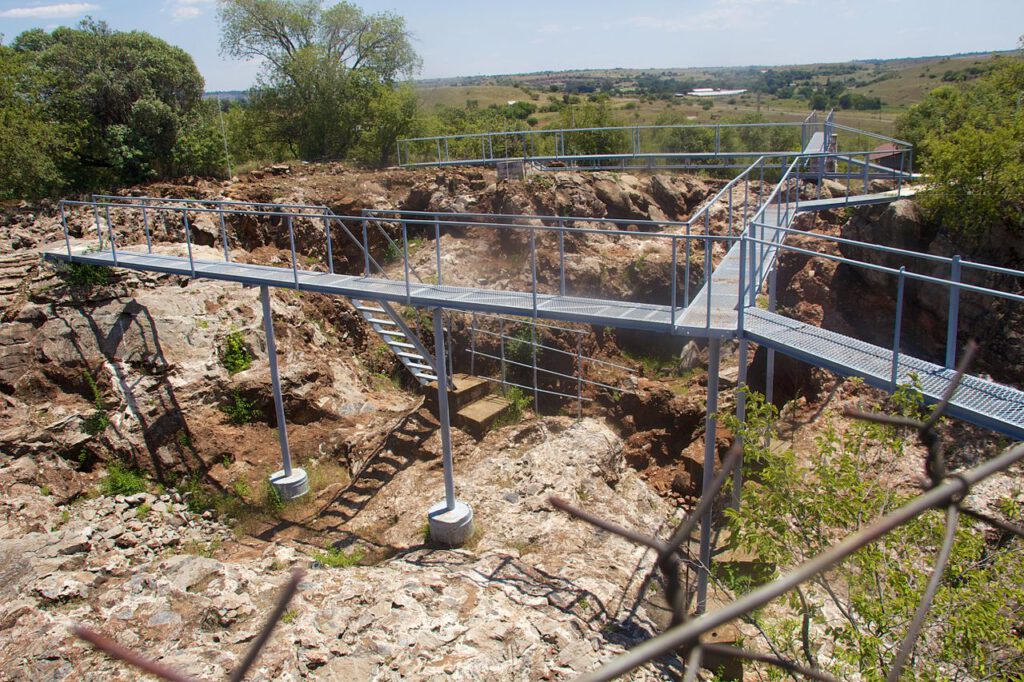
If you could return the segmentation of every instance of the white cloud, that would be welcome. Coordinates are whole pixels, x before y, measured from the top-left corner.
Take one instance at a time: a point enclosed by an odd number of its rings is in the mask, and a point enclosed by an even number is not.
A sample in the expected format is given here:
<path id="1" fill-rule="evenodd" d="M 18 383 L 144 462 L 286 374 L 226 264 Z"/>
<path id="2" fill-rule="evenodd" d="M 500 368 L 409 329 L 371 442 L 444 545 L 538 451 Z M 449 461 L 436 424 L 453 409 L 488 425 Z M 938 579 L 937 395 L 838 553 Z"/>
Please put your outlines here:
<path id="1" fill-rule="evenodd" d="M 47 19 L 76 17 L 91 11 L 100 9 L 99 5 L 91 3 L 60 3 L 58 4 L 13 8 L 0 12 L 0 17 L 18 19 Z"/>
<path id="2" fill-rule="evenodd" d="M 728 30 L 744 27 L 758 23 L 764 14 L 776 11 L 782 7 L 806 4 L 814 0 L 713 0 L 706 9 L 692 13 L 680 18 L 644 15 L 629 17 L 625 22 L 631 26 L 646 30 L 669 32 Z"/>
<path id="3" fill-rule="evenodd" d="M 187 20 L 194 19 L 202 15 L 208 7 L 213 5 L 214 0 L 169 0 L 164 7 L 164 11 L 168 13 L 176 20 Z"/>

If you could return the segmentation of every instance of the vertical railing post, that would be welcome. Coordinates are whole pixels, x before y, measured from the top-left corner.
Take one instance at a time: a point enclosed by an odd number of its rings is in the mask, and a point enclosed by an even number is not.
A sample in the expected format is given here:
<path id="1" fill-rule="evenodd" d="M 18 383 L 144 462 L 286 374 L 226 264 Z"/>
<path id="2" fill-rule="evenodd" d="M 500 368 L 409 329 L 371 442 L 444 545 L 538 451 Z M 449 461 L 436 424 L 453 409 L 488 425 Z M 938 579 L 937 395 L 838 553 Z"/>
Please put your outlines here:
<path id="1" fill-rule="evenodd" d="M 863 194 L 869 194 L 869 181 L 870 161 L 870 156 L 866 153 L 864 154 L 863 189 Z"/>
<path id="2" fill-rule="evenodd" d="M 560 296 L 566 296 L 565 265 L 564 225 L 564 221 L 560 219 L 559 222 L 559 230 L 558 234 L 559 238 L 559 264 L 560 286 Z"/>
<path id="3" fill-rule="evenodd" d="M 716 448 L 716 416 L 718 409 L 718 391 L 719 385 L 721 339 L 710 339 L 705 428 L 705 447 L 701 494 L 707 494 L 714 476 Z M 711 562 L 711 543 L 714 506 L 709 504 L 701 520 L 700 547 L 700 565 L 698 569 L 698 581 L 696 605 L 696 611 L 699 615 L 706 610 L 709 573 Z"/>
<path id="4" fill-rule="evenodd" d="M 671 333 L 675 333 L 677 306 L 677 238 L 674 234 L 671 238 L 671 281 L 670 302 L 671 312 L 670 317 Z"/>
<path id="5" fill-rule="evenodd" d="M 537 350 L 537 338 L 536 334 L 537 328 L 537 319 L 535 315 L 532 321 L 531 326 L 532 367 L 532 378 L 534 397 L 534 410 L 539 416 L 539 396 L 538 373 Z"/>
<path id="6" fill-rule="evenodd" d="M 98 209 L 98 203 L 95 194 L 92 198 L 94 217 L 94 222 L 98 240 L 98 248 L 102 250 L 103 246 L 102 233 Z"/>
<path id="7" fill-rule="evenodd" d="M 63 234 L 65 240 L 67 253 L 69 258 L 72 254 L 70 243 L 69 231 L 66 217 L 64 201 L 62 199 L 59 203 L 61 222 Z"/>
<path id="8" fill-rule="evenodd" d="M 105 217 L 108 233 L 108 237 L 110 244 L 113 263 L 116 267 L 118 263 L 116 248 L 116 242 L 112 227 L 112 222 L 110 216 L 109 206 L 105 206 Z"/>
<path id="9" fill-rule="evenodd" d="M 504 318 L 499 316 L 499 337 L 500 359 L 500 373 L 502 385 L 502 391 L 506 391 L 506 372 L 505 349 Z"/>
<path id="10" fill-rule="evenodd" d="M 903 311 L 905 279 L 905 267 L 901 267 L 899 271 L 894 329 L 893 342 L 893 353 L 891 375 L 891 385 L 894 392 L 898 387 L 898 375 L 901 334 Z"/>
<path id="11" fill-rule="evenodd" d="M 707 328 L 710 329 L 711 325 L 712 295 L 712 272 L 713 262 L 712 258 L 713 244 L 709 236 L 705 238 L 705 285 L 707 290 L 706 295 L 706 316 Z"/>
<path id="12" fill-rule="evenodd" d="M 142 208 L 142 212 L 144 225 L 144 229 L 147 246 L 147 253 L 152 253 L 152 246 L 151 235 L 148 216 L 148 210 L 145 204 Z"/>
<path id="13" fill-rule="evenodd" d="M 691 226 L 689 220 L 686 225 L 685 238 L 685 257 L 684 280 L 684 307 L 688 306 L 690 302 L 690 276 L 691 272 L 690 253 L 691 247 L 690 230 Z"/>
<path id="14" fill-rule="evenodd" d="M 436 261 L 437 275 L 437 283 L 440 287 L 442 283 L 442 271 L 441 248 L 441 240 L 439 216 L 434 214 L 435 240 Z"/>
<path id="15" fill-rule="evenodd" d="M 471 337 L 470 341 L 471 345 L 470 356 L 470 375 L 475 376 L 476 339 L 476 313 L 474 310 L 471 314 Z"/>
<path id="16" fill-rule="evenodd" d="M 297 258 L 294 233 L 293 218 L 292 216 L 288 216 L 287 223 L 289 235 L 291 256 L 291 261 L 293 273 L 293 277 L 295 288 L 299 289 L 299 283 L 297 265 Z"/>
<path id="17" fill-rule="evenodd" d="M 582 342 L 583 334 L 579 333 L 577 336 L 577 350 L 576 354 L 577 366 L 577 387 L 578 419 L 582 419 L 582 379 L 583 369 Z"/>
<path id="18" fill-rule="evenodd" d="M 956 363 L 958 336 L 958 318 L 960 291 L 959 285 L 961 278 L 961 258 L 958 254 L 952 258 L 951 267 L 947 328 L 945 363 L 945 368 L 954 368 Z"/>
<path id="19" fill-rule="evenodd" d="M 368 236 L 367 221 L 365 217 L 361 221 L 362 234 L 363 240 L 364 268 L 364 277 L 368 278 L 370 275 L 370 252 L 368 240 Z"/>
<path id="20" fill-rule="evenodd" d="M 407 222 L 403 221 L 401 223 L 403 246 L 403 260 L 404 278 L 406 298 L 406 304 L 411 305 L 410 269 Z"/>
<path id="21" fill-rule="evenodd" d="M 733 233 L 733 199 L 732 186 L 728 190 L 728 206 L 727 210 L 728 230 L 730 237 Z"/>
<path id="22" fill-rule="evenodd" d="M 537 319 L 538 307 L 538 294 L 536 248 L 536 228 L 530 228 L 530 251 L 531 281 L 532 303 L 534 321 Z"/>
<path id="23" fill-rule="evenodd" d="M 744 313 L 747 299 L 746 288 L 746 259 L 747 237 L 745 233 L 741 235 L 739 245 L 739 277 L 737 303 L 737 328 L 739 336 L 742 340 L 744 329 Z"/>
<path id="24" fill-rule="evenodd" d="M 223 250 L 225 262 L 230 262 L 229 248 L 224 215 L 222 210 L 219 214 L 220 230 L 222 241 Z"/>
<path id="25" fill-rule="evenodd" d="M 330 221 L 329 217 L 324 217 L 326 248 L 329 273 L 334 274 L 333 251 L 331 234 Z"/>
<path id="26" fill-rule="evenodd" d="M 900 162 L 899 173 L 897 177 L 897 197 L 901 197 L 904 171 L 904 153 L 905 152 L 901 151 L 900 156 Z"/>
<path id="27" fill-rule="evenodd" d="M 191 277 L 195 278 L 196 274 L 192 250 L 191 243 L 191 235 L 187 209 L 182 209 L 186 244 L 187 248 Z"/>

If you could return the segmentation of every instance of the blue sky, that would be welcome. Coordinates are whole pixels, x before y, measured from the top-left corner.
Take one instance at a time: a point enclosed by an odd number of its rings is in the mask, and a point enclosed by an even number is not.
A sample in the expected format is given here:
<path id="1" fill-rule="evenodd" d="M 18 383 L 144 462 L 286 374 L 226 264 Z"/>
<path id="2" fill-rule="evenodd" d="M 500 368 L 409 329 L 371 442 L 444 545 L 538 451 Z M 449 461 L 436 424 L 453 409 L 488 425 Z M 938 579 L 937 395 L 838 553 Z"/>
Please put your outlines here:
<path id="1" fill-rule="evenodd" d="M 1014 48 L 1024 29 L 1024 0 L 702 0 L 591 2 L 583 0 L 519 0 L 503 3 L 475 0 L 418 2 L 395 0 L 364 0 L 356 3 L 369 12 L 391 10 L 405 17 L 423 62 L 422 78 L 588 68 L 634 67 L 638 68 L 826 62 L 853 59 L 916 56 Z M 86 14 L 106 21 L 116 30 L 145 30 L 191 52 L 210 89 L 245 89 L 252 84 L 260 64 L 222 59 L 219 55 L 219 31 L 216 19 L 216 0 L 0 0 L 0 31 L 8 41 L 25 29 L 73 24 Z"/>

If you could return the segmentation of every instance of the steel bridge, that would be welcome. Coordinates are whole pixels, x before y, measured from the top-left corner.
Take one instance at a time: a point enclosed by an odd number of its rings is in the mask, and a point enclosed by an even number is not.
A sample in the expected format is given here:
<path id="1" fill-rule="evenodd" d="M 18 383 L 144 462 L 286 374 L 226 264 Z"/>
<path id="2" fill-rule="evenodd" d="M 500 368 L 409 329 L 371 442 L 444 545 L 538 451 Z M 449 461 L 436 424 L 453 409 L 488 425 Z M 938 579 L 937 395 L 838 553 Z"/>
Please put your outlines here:
<path id="1" fill-rule="evenodd" d="M 1003 290 L 962 282 L 962 272 L 989 273 L 1019 284 L 1024 272 L 795 230 L 797 215 L 816 211 L 890 202 L 915 192 L 911 147 L 897 140 L 896 167 L 878 165 L 873 149 L 855 147 L 866 140 L 890 139 L 834 124 L 831 114 L 820 120 L 814 113 L 799 125 L 799 150 L 723 152 L 724 126 L 716 126 L 714 149 L 679 152 L 646 152 L 646 128 L 613 129 L 634 142 L 628 153 L 570 155 L 585 137 L 605 130 L 516 132 L 401 141 L 398 150 L 405 164 L 493 164 L 515 158 L 491 153 L 497 139 L 525 139 L 519 159 L 543 164 L 556 160 L 578 167 L 649 166 L 656 156 L 668 166 L 703 163 L 728 167 L 742 157 L 757 157 L 685 221 L 616 220 L 574 216 L 509 215 L 378 210 L 342 217 L 321 206 L 103 196 L 60 203 L 64 242 L 47 247 L 42 256 L 53 263 L 81 263 L 220 280 L 261 288 L 284 467 L 273 476 L 287 496 L 304 492 L 304 476 L 291 465 L 274 350 L 268 291 L 272 286 L 348 297 L 419 382 L 438 381 L 446 498 L 429 512 L 438 536 L 458 539 L 472 523 L 472 511 L 455 499 L 448 425 L 447 393 L 450 351 L 443 340 L 445 310 L 581 323 L 706 339 L 710 345 L 704 483 L 706 489 L 713 474 L 718 385 L 722 340 L 739 341 L 740 383 L 745 385 L 749 343 L 767 347 L 770 377 L 776 351 L 889 391 L 907 382 L 917 382 L 926 401 L 938 402 L 950 384 L 961 339 L 958 304 L 964 294 L 981 301 L 1024 302 L 1016 285 Z M 784 250 L 891 275 L 896 305 L 891 346 L 883 347 L 786 317 L 776 310 L 776 263 Z M 613 240 L 636 255 L 635 263 L 669 268 L 668 290 L 641 300 L 623 300 L 566 285 L 580 257 L 566 242 Z M 949 302 L 945 359 L 940 365 L 903 352 L 901 334 L 906 281 L 947 289 Z M 1024 392 L 983 377 L 968 376 L 952 398 L 949 413 L 1017 440 L 1024 439 Z M 494 240 L 516 235 L 519 252 L 502 254 L 517 272 L 515 288 L 468 279 L 446 256 L 443 237 L 454 234 Z M 227 217 L 249 216 L 272 221 L 288 234 L 291 262 L 283 268 L 234 260 L 225 221 Z M 786 243 L 796 233 L 827 243 L 846 243 L 902 258 L 908 265 L 895 269 Z M 427 350 L 392 307 L 397 304 L 434 310 L 435 348 Z M 201 215 L 220 223 L 220 254 L 195 253 L 191 224 Z M 110 212 L 132 214 L 144 226 L 145 244 L 119 244 Z M 97 242 L 70 239 L 67 211 L 91 211 Z M 358 271 L 336 272 L 333 247 L 340 240 L 355 246 L 363 261 Z M 321 235 L 323 247 L 311 256 L 296 250 L 296 230 Z M 377 232 L 384 234 L 392 265 L 383 267 L 373 255 Z M 711 523 L 706 517 L 701 536 L 702 567 L 710 564 Z M 472 158 L 454 155 L 469 138 L 485 152 Z M 437 158 L 414 162 L 414 149 L 430 142 Z M 701 570 L 697 606 L 705 606 L 707 575 Z M 724 234 L 711 233 L 712 214 L 728 226 Z M 548 259 L 550 272 L 539 278 L 538 253 Z M 949 267 L 949 277 L 935 276 L 936 267 Z M 416 265 L 429 264 L 432 271 L 421 277 Z M 928 273 L 911 269 L 924 261 Z M 545 153 L 545 144 L 554 144 L 555 154 Z"/>

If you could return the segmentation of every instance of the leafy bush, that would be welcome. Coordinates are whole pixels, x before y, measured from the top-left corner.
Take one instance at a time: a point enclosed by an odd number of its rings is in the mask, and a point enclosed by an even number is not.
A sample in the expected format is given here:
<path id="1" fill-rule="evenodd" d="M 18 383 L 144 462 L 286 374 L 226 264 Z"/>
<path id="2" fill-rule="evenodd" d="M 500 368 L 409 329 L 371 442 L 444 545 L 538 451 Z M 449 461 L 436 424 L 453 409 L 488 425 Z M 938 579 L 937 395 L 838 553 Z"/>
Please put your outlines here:
<path id="1" fill-rule="evenodd" d="M 253 357 L 246 344 L 243 334 L 239 330 L 231 333 L 226 337 L 221 356 L 223 366 L 228 370 L 229 374 L 234 374 L 248 369 L 251 365 Z"/>
<path id="2" fill-rule="evenodd" d="M 356 565 L 364 558 L 365 554 L 362 550 L 358 549 L 347 552 L 343 548 L 333 546 L 328 548 L 323 552 L 318 552 L 314 553 L 314 559 L 323 565 L 332 568 L 348 568 Z"/>
<path id="3" fill-rule="evenodd" d="M 501 417 L 494 421 L 491 428 L 498 428 L 520 422 L 532 402 L 532 398 L 526 394 L 518 387 L 513 386 L 506 389 L 504 396 L 510 406 L 509 410 Z"/>
<path id="4" fill-rule="evenodd" d="M 859 421 L 843 428 L 831 422 L 818 439 L 817 452 L 804 463 L 793 451 L 774 445 L 777 411 L 758 394 L 748 392 L 747 419 L 742 425 L 732 416 L 722 419 L 744 442 L 744 466 L 749 469 L 741 507 L 728 512 L 733 535 L 739 545 L 783 571 L 833 546 L 839 539 L 874 523 L 878 518 L 904 504 L 911 497 L 892 483 L 896 473 L 884 471 L 903 459 L 906 434 L 892 427 Z M 815 579 L 787 603 L 808 621 L 826 627 L 833 643 L 826 666 L 841 678 L 883 679 L 930 575 L 932 561 L 943 536 L 944 514 L 937 509 L 898 528 L 853 555 L 839 567 Z M 1024 613 L 1024 557 L 1018 548 L 989 546 L 983 534 L 962 518 L 949 564 L 915 653 L 914 674 L 923 679 L 1015 679 L 1024 653 L 1024 642 L 1016 633 Z M 801 640 L 801 619 L 781 618 L 769 624 L 776 645 L 791 657 L 813 658 Z M 904 386 L 891 400 L 887 410 L 904 414 L 924 413 L 916 389 Z"/>
<path id="5" fill-rule="evenodd" d="M 1020 142 L 1024 133 L 1024 113 L 1019 105 L 1018 95 L 1024 88 L 1024 59 L 1010 58 L 997 61 L 987 74 L 961 87 L 945 86 L 936 89 L 897 120 L 897 134 L 914 144 L 916 154 L 929 178 L 930 189 L 919 197 L 930 218 L 941 222 L 950 231 L 970 236 L 978 236 L 991 225 L 1002 223 L 1018 234 L 1024 234 L 1024 155 Z"/>
<path id="6" fill-rule="evenodd" d="M 237 425 L 242 425 L 256 422 L 261 417 L 260 412 L 255 402 L 245 399 L 237 389 L 231 392 L 230 398 L 227 403 L 220 408 L 228 417 L 230 422 Z"/>
<path id="7" fill-rule="evenodd" d="M 110 267 L 83 263 L 67 263 L 58 270 L 58 276 L 69 285 L 86 287 L 108 285 L 113 273 Z"/>
<path id="8" fill-rule="evenodd" d="M 101 493 L 108 496 L 123 495 L 132 495 L 146 491 L 146 481 L 139 472 L 126 467 L 119 463 L 113 462 L 108 467 L 107 475 L 102 480 L 100 484 Z"/>

